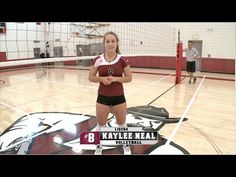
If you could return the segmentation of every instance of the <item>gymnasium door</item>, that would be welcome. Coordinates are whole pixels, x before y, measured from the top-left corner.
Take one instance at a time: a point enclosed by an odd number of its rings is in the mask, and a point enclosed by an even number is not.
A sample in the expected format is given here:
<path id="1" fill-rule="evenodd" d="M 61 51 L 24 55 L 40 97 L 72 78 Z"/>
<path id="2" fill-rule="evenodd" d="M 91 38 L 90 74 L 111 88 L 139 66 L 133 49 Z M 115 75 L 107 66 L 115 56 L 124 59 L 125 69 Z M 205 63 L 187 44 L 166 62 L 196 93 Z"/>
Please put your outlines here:
<path id="1" fill-rule="evenodd" d="M 57 47 L 53 47 L 54 57 L 62 57 L 63 55 L 63 47 L 61 46 Z"/>
<path id="2" fill-rule="evenodd" d="M 35 59 L 39 59 L 40 57 L 40 48 L 35 48 L 33 49 L 34 51 L 34 57 Z"/>

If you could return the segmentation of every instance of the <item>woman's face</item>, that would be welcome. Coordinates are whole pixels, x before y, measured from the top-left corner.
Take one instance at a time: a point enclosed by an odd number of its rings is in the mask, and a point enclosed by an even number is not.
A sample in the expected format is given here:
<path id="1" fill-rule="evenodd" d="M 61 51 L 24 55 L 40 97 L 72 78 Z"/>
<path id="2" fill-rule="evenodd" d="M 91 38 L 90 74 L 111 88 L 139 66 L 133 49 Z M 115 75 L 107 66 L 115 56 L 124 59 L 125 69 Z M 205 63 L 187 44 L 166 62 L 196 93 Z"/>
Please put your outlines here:
<path id="1" fill-rule="evenodd" d="M 117 44 L 118 46 L 117 41 L 114 35 L 110 34 L 108 34 L 107 36 L 106 34 L 104 46 L 105 47 L 105 51 L 108 52 L 116 52 Z"/>

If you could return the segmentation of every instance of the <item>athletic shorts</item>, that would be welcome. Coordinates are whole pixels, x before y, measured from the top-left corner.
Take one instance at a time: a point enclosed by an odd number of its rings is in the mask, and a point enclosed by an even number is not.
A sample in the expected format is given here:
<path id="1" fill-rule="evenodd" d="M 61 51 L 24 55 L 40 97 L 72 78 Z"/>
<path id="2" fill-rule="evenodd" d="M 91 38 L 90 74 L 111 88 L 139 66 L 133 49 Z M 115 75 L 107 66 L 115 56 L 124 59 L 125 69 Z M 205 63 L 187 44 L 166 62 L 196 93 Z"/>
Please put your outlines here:
<path id="1" fill-rule="evenodd" d="M 187 62 L 187 72 L 195 72 L 195 61 L 190 61 L 192 62 Z"/>
<path id="2" fill-rule="evenodd" d="M 104 104 L 104 105 L 113 106 L 127 102 L 126 101 L 126 100 L 124 95 L 116 96 L 108 96 L 98 95 L 97 99 L 97 103 Z"/>

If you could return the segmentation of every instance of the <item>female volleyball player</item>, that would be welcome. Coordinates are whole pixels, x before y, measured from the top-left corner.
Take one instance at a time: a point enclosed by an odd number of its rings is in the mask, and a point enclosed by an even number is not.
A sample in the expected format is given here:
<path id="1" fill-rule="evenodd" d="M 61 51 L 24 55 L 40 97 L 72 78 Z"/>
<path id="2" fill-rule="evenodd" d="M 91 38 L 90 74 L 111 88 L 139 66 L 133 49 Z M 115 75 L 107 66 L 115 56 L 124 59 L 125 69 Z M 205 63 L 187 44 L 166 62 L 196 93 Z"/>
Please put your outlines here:
<path id="1" fill-rule="evenodd" d="M 95 58 L 92 63 L 93 65 L 90 70 L 89 75 L 89 81 L 94 82 L 99 82 L 100 84 L 98 89 L 98 93 L 96 107 L 97 131 L 101 131 L 101 127 L 105 126 L 109 113 L 112 112 L 116 118 L 116 121 L 119 127 L 126 127 L 126 110 L 127 106 L 122 83 L 126 83 L 132 81 L 132 74 L 128 60 L 123 57 L 120 54 L 118 42 L 119 42 L 118 37 L 114 32 L 107 32 L 104 36 L 103 40 L 104 48 L 104 53 Z M 95 154 L 102 154 L 102 146 L 98 144 L 96 149 Z M 128 154 L 130 150 L 129 146 L 124 146 L 124 153 Z M 97 77 L 97 73 L 99 74 Z"/>

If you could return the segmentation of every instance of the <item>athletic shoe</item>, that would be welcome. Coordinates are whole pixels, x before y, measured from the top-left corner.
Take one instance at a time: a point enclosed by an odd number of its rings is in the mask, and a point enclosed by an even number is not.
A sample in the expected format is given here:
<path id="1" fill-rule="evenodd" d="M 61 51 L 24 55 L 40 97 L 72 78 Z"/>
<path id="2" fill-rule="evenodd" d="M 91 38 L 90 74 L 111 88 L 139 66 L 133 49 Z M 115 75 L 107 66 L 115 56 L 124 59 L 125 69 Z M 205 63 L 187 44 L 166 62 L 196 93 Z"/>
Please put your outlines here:
<path id="1" fill-rule="evenodd" d="M 95 155 L 102 155 L 102 146 L 101 145 L 98 145 L 96 146 Z"/>
<path id="2" fill-rule="evenodd" d="M 131 155 L 131 153 L 130 146 L 128 145 L 123 145 L 124 156 L 125 155 Z"/>

